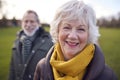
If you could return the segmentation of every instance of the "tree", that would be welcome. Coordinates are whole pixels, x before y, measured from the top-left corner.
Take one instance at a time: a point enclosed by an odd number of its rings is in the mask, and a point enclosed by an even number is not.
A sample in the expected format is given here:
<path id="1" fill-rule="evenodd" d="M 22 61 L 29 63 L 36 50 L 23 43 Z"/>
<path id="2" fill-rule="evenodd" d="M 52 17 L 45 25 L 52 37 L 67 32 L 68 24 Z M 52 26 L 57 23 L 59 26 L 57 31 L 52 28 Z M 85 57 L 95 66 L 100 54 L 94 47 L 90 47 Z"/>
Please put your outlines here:
<path id="1" fill-rule="evenodd" d="M 0 27 L 7 27 L 7 22 L 6 13 L 3 13 L 4 7 L 6 3 L 5 0 L 0 0 L 0 15 L 2 18 L 0 21 Z"/>
<path id="2" fill-rule="evenodd" d="M 7 20 L 5 15 L 3 15 L 3 17 L 0 22 L 0 27 L 7 27 L 8 25 L 7 24 Z"/>

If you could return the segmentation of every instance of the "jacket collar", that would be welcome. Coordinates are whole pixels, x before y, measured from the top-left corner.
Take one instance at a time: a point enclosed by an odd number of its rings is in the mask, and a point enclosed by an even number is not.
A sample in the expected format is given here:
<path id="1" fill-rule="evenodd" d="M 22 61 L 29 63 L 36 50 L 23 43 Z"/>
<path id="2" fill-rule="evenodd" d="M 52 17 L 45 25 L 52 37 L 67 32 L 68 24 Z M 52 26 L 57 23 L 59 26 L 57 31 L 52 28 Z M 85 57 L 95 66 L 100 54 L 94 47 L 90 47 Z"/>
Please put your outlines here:
<path id="1" fill-rule="evenodd" d="M 103 71 L 105 64 L 104 66 L 105 62 L 104 57 L 102 52 L 100 48 L 96 45 L 95 46 L 95 53 L 93 59 L 89 65 L 87 69 L 87 71 L 85 75 L 83 80 L 94 80 L 97 76 L 98 78 L 98 75 Z M 93 75 L 94 73 L 94 77 Z"/>
<path id="2" fill-rule="evenodd" d="M 19 55 L 23 55 L 21 53 L 21 48 L 22 44 L 20 39 L 23 34 L 24 34 L 23 30 L 20 30 L 17 34 L 17 38 L 15 46 Z M 45 32 L 43 28 L 41 27 L 39 27 L 39 28 L 35 34 L 36 34 L 36 38 L 34 39 L 35 40 L 36 40 L 37 37 L 38 40 L 39 38 L 38 37 L 43 35 L 44 31 Z M 33 41 L 33 45 L 34 47 L 32 47 L 36 50 L 37 49 L 36 46 L 34 46 L 35 42 L 37 45 L 37 41 L 34 41 Z M 33 54 L 29 56 L 31 57 L 29 57 L 30 59 L 26 62 L 30 62 L 28 61 L 32 58 Z M 41 43 L 40 45 L 42 45 Z M 21 58 L 21 60 L 22 60 L 22 59 Z"/>
<path id="3" fill-rule="evenodd" d="M 51 65 L 50 64 L 50 60 L 52 53 L 54 49 L 54 47 L 53 45 L 46 56 L 46 58 L 45 65 L 46 63 L 46 68 L 48 72 L 47 76 L 48 76 L 50 80 L 54 80 L 52 69 Z"/>
<path id="4" fill-rule="evenodd" d="M 25 33 L 23 32 L 25 31 L 21 30 L 17 32 L 17 37 L 16 44 L 18 45 L 16 45 L 18 52 L 21 52 L 21 38 L 20 40 L 21 36 Z M 36 34 L 36 39 L 39 35 L 40 36 L 44 33 L 44 29 L 41 27 L 39 27 L 39 28 L 35 34 Z M 33 40 L 33 45 L 35 43 Z"/>

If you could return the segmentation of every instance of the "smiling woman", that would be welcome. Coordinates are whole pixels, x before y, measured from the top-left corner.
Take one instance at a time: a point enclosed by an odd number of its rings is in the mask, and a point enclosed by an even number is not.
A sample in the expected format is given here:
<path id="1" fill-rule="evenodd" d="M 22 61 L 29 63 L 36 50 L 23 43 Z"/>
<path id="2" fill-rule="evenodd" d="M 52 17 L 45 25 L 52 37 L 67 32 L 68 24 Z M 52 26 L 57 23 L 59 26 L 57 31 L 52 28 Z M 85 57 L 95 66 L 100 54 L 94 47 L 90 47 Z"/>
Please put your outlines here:
<path id="1" fill-rule="evenodd" d="M 100 35 L 99 33 L 99 29 L 96 25 L 96 17 L 93 8 L 81 1 L 75 0 L 71 0 L 62 5 L 60 8 L 58 8 L 54 18 L 51 24 L 50 31 L 53 41 L 55 44 L 54 45 L 49 51 L 46 57 L 39 61 L 39 62 L 37 65 L 36 70 L 34 76 L 34 80 L 117 80 L 117 78 L 113 71 L 106 65 L 104 57 L 102 52 L 100 48 L 97 44 L 98 39 Z"/>

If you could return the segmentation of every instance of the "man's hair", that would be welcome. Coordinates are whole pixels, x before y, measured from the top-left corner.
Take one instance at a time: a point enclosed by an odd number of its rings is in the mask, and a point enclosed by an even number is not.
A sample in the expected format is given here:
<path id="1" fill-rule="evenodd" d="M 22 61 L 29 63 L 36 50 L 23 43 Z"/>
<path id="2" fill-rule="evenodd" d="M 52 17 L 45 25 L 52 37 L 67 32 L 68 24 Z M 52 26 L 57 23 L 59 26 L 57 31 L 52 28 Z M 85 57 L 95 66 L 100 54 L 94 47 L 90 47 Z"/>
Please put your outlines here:
<path id="1" fill-rule="evenodd" d="M 40 24 L 40 20 L 38 14 L 33 10 L 27 10 L 24 15 L 23 18 L 24 19 L 25 14 L 30 14 L 31 13 L 35 14 L 37 22 Z"/>

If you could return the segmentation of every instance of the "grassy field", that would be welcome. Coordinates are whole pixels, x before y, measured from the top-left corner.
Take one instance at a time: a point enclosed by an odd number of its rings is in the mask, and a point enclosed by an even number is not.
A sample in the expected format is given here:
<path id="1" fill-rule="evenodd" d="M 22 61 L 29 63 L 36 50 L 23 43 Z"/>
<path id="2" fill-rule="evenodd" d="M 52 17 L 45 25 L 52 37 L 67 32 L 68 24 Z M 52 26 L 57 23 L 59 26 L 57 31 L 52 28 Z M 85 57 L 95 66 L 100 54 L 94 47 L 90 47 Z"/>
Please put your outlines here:
<path id="1" fill-rule="evenodd" d="M 102 29 L 100 29 L 101 36 L 100 39 L 100 45 L 104 53 L 106 62 L 110 67 L 114 70 L 120 80 L 120 61 L 119 63 L 120 55 L 120 29 L 115 29 L 105 28 L 107 29 L 104 28 Z"/>
<path id="2" fill-rule="evenodd" d="M 120 29 L 107 29 L 104 28 L 100 29 L 100 31 L 101 35 L 100 40 L 99 42 L 102 49 L 104 53 L 106 62 L 115 72 L 119 78 L 120 80 L 120 65 L 119 61 L 120 57 L 120 48 L 119 50 L 120 44 Z M 11 55 L 11 51 L 12 45 L 16 35 L 16 32 L 20 29 L 18 28 L 13 27 L 11 28 L 7 28 L 3 29 L 5 28 L 1 29 L 0 27 L 0 60 L 1 58 L 0 63 L 0 80 L 7 80 L 8 77 L 9 65 Z"/>
<path id="3" fill-rule="evenodd" d="M 0 67 L 0 80 L 7 80 L 9 67 L 9 63 L 11 54 L 11 51 L 12 45 L 16 35 L 16 30 L 17 32 L 18 28 L 7 28 L 3 29 L 5 28 L 0 28 L 0 60 L 1 58 L 0 62 L 1 66 Z"/>

